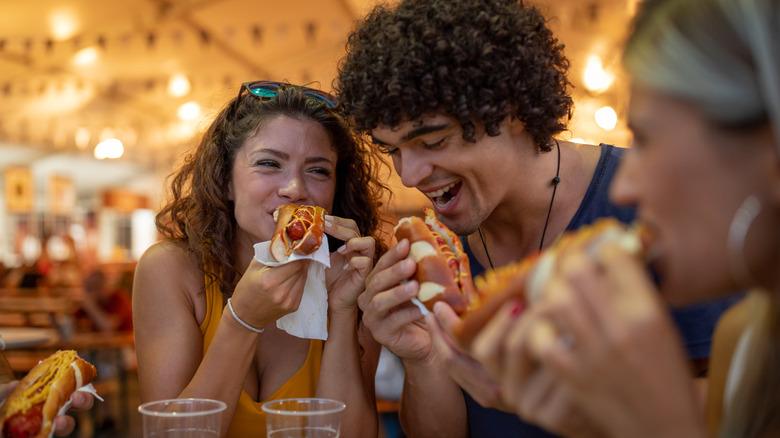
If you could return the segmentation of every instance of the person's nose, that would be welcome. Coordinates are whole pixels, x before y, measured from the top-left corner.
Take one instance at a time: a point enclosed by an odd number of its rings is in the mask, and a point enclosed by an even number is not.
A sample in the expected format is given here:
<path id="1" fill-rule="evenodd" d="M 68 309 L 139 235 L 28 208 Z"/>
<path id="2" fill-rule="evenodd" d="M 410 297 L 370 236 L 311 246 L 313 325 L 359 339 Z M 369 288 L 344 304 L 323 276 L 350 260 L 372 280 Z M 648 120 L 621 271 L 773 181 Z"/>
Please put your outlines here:
<path id="1" fill-rule="evenodd" d="M 614 204 L 621 206 L 635 206 L 638 202 L 638 190 L 637 167 L 638 161 L 635 153 L 629 150 L 625 153 L 610 187 L 609 197 Z"/>
<path id="2" fill-rule="evenodd" d="M 433 173 L 433 166 L 430 161 L 422 154 L 417 153 L 412 150 L 407 150 L 402 153 L 399 150 L 398 156 L 394 157 L 394 166 L 404 186 L 413 188 L 419 185 L 422 181 Z"/>
<path id="3" fill-rule="evenodd" d="M 305 183 L 301 177 L 297 174 L 290 174 L 279 187 L 277 191 L 278 196 L 287 199 L 292 203 L 305 199 L 307 193 Z"/>

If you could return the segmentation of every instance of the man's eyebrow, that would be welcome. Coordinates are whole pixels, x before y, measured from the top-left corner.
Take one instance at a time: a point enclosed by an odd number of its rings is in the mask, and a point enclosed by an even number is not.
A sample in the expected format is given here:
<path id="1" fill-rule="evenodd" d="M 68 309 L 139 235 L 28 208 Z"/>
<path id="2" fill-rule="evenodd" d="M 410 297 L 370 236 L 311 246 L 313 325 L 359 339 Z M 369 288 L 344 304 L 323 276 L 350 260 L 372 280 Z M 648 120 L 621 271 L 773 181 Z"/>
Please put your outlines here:
<path id="1" fill-rule="evenodd" d="M 431 133 L 440 131 L 449 128 L 451 124 L 445 123 L 446 124 L 432 125 L 422 126 L 412 130 L 405 135 L 401 139 L 401 143 L 409 141 L 417 137 Z M 386 146 L 388 144 L 372 135 L 371 139 L 374 144 Z"/>
<path id="2" fill-rule="evenodd" d="M 413 139 L 420 136 L 431 133 L 443 130 L 449 128 L 449 124 L 445 123 L 445 124 L 436 125 L 432 125 L 422 126 L 411 131 L 402 137 L 402 141 L 405 142 Z"/>

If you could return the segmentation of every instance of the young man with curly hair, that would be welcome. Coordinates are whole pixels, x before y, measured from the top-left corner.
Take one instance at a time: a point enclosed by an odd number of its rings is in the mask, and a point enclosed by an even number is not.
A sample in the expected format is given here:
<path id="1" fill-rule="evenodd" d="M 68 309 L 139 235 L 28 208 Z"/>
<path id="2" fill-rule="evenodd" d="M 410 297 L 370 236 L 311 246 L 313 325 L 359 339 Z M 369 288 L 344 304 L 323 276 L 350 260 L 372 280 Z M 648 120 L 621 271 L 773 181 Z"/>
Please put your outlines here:
<path id="1" fill-rule="evenodd" d="M 546 26 L 546 20 L 536 9 L 513 0 L 403 0 L 395 6 L 377 5 L 350 35 L 334 87 L 358 130 L 369 134 L 378 149 L 390 157 L 404 185 L 418 189 L 430 199 L 441 220 L 461 237 L 469 256 L 473 275 L 520 259 L 552 244 L 561 233 L 590 223 L 602 216 L 614 216 L 625 222 L 633 220 L 634 210 L 618 208 L 608 201 L 608 188 L 623 151 L 610 145 L 581 145 L 558 139 L 571 116 L 573 106 L 563 46 Z M 498 386 L 478 363 L 455 346 L 446 331 L 458 318 L 446 304 L 437 304 L 423 325 L 420 310 L 408 301 L 419 290 L 415 281 L 408 281 L 417 267 L 407 257 L 410 245 L 404 239 L 379 259 L 358 302 L 374 338 L 403 359 L 405 378 L 400 417 L 406 433 L 411 436 L 518 436 L 529 437 L 550 436 L 547 432 L 499 409 Z M 691 310 L 677 314 L 692 358 L 707 358 L 712 327 L 722 307 Z"/>

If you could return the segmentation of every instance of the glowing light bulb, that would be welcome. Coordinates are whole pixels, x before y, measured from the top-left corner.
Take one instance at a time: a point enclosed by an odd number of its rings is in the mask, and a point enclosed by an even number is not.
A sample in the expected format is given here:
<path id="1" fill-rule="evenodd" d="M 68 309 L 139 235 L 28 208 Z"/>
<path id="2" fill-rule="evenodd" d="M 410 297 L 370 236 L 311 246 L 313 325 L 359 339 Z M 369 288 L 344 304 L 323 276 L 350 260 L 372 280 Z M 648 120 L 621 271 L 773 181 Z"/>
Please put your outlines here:
<path id="1" fill-rule="evenodd" d="M 178 116 L 181 120 L 193 120 L 199 117 L 201 112 L 200 107 L 196 102 L 187 102 L 179 107 L 177 112 Z"/>
<path id="2" fill-rule="evenodd" d="M 191 88 L 190 82 L 186 76 L 182 74 L 176 74 L 171 77 L 169 81 L 167 90 L 169 95 L 173 97 L 181 97 L 186 95 L 190 92 Z"/>
<path id="3" fill-rule="evenodd" d="M 119 158 L 123 155 L 124 149 L 122 142 L 118 139 L 114 138 L 109 138 L 98 143 L 94 150 L 94 154 L 95 158 L 100 160 L 105 159 L 115 159 Z"/>
<path id="4" fill-rule="evenodd" d="M 609 88 L 614 79 L 614 75 L 606 72 L 603 68 L 601 59 L 595 55 L 591 55 L 588 59 L 586 68 L 584 72 L 584 84 L 587 89 L 594 92 L 602 92 Z"/>
<path id="5" fill-rule="evenodd" d="M 75 134 L 75 138 L 74 138 L 77 148 L 81 150 L 86 149 L 90 141 L 91 135 L 88 129 L 83 127 L 77 129 Z"/>
<path id="6" fill-rule="evenodd" d="M 606 106 L 601 108 L 595 112 L 595 119 L 598 126 L 606 130 L 610 130 L 614 129 L 617 123 L 617 115 L 613 108 Z"/>
<path id="7" fill-rule="evenodd" d="M 74 55 L 73 62 L 76 65 L 82 66 L 91 64 L 95 63 L 99 55 L 97 49 L 94 47 L 87 47 L 79 51 Z"/>
<path id="8" fill-rule="evenodd" d="M 72 10 L 60 9 L 52 12 L 49 17 L 49 25 L 54 39 L 60 41 L 66 40 L 76 34 L 78 26 L 76 18 Z"/>

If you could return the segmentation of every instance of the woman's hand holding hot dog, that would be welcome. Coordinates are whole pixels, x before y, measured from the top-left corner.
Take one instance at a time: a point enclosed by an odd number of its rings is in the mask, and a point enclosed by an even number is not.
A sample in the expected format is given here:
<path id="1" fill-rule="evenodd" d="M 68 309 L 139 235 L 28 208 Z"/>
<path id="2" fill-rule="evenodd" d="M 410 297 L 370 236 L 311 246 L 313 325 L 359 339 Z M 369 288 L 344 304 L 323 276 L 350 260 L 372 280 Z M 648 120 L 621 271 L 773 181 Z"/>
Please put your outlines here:
<path id="1" fill-rule="evenodd" d="M 345 311 L 352 315 L 357 306 L 358 295 L 363 292 L 365 285 L 365 280 L 372 268 L 376 245 L 374 238 L 370 236 L 361 237 L 360 232 L 354 220 L 331 216 L 325 216 L 325 233 L 345 242 L 343 246 L 331 253 L 330 260 L 331 266 L 326 271 L 326 282 L 329 293 L 328 298 L 330 313 L 337 313 Z"/>
<path id="2" fill-rule="evenodd" d="M 241 319 L 253 327 L 260 328 L 298 309 L 302 298 L 310 260 L 298 260 L 275 267 L 267 267 L 253 258 L 237 285 L 231 299 L 234 310 Z"/>
<path id="3" fill-rule="evenodd" d="M 473 352 L 500 381 L 504 398 L 525 419 L 539 423 L 560 433 L 570 433 L 584 425 L 572 424 L 570 412 L 585 420 L 592 432 L 601 428 L 599 419 L 610 419 L 611 428 L 599 434 L 610 436 L 664 436 L 670 427 L 682 436 L 700 436 L 697 430 L 687 430 L 686 418 L 697 418 L 699 408 L 680 342 L 670 318 L 641 261 L 617 245 L 607 244 L 594 253 L 577 246 L 569 248 L 560 255 L 561 259 L 541 298 L 519 318 L 512 314 L 511 303 L 507 304 L 474 340 Z M 669 400 L 665 389 L 671 384 L 690 388 L 689 397 L 682 400 Z M 647 403 L 648 395 L 661 399 L 659 403 Z M 666 410 L 659 412 L 657 406 L 667 406 Z M 623 417 L 626 422 L 614 421 Z M 646 351 L 655 351 L 648 357 Z"/>

